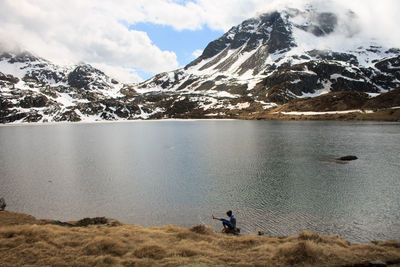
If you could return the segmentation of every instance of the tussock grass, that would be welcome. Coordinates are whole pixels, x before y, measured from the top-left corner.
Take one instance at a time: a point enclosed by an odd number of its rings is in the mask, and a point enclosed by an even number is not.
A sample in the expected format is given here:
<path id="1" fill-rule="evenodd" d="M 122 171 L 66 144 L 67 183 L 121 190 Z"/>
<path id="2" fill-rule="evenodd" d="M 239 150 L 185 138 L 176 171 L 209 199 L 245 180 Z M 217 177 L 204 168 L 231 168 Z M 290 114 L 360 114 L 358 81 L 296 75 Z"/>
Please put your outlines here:
<path id="1" fill-rule="evenodd" d="M 30 217 L 28 222 L 24 219 L 21 225 L 9 224 L 0 224 L 0 266 L 124 266 L 350 266 L 358 264 L 367 264 L 372 261 L 378 260 L 388 263 L 400 263 L 400 243 L 396 241 L 376 242 L 365 244 L 350 244 L 347 240 L 334 236 L 319 235 L 313 232 L 303 232 L 296 236 L 284 237 L 273 237 L 253 235 L 233 236 L 213 232 L 211 228 L 201 225 L 188 229 L 171 225 L 146 228 L 134 225 L 118 224 L 114 226 L 92 225 L 85 227 L 67 227 L 45 224 L 41 221 L 32 221 Z M 2 217 L 7 216 L 6 213 L 0 213 L 0 222 Z M 13 218 L 19 217 L 13 213 Z"/>
<path id="2" fill-rule="evenodd" d="M 119 240 L 113 239 L 109 237 L 96 237 L 91 241 L 83 248 L 86 254 L 89 255 L 107 255 L 122 256 L 128 252 L 127 248 L 125 244 Z"/>

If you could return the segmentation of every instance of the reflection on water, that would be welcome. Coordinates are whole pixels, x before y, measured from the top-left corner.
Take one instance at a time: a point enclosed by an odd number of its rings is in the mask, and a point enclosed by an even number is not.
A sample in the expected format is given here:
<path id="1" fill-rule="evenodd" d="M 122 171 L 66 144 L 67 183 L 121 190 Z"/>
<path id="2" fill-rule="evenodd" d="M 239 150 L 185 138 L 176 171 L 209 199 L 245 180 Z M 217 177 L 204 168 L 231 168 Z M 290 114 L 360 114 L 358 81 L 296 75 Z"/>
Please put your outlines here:
<path id="1" fill-rule="evenodd" d="M 211 214 L 223 216 L 226 210 L 231 209 L 235 212 L 239 225 L 244 233 L 253 233 L 260 229 L 272 235 L 290 235 L 306 229 L 328 234 L 338 234 L 358 243 L 373 240 L 400 239 L 400 182 L 399 178 L 400 124 L 389 124 L 337 122 L 275 122 L 253 121 L 165 121 L 157 122 L 108 123 L 104 124 L 68 124 L 37 126 L 0 127 L 0 195 L 6 198 L 10 210 L 29 213 L 41 218 L 52 218 L 62 220 L 78 219 L 89 216 L 107 216 L 129 223 L 145 225 L 176 224 L 189 227 L 200 223 L 211 225 L 218 231 L 221 225 L 211 219 Z M 344 164 L 338 164 L 331 159 L 348 154 L 356 154 L 359 160 Z"/>

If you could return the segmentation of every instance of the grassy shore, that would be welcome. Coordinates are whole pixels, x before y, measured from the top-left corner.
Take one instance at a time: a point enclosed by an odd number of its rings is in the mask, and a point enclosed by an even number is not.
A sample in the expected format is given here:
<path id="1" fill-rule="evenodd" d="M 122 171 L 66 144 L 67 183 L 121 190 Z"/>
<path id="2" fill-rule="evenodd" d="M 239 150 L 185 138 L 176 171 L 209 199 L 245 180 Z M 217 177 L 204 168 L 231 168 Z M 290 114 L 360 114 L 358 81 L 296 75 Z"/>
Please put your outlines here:
<path id="1" fill-rule="evenodd" d="M 327 113 L 323 114 L 307 115 L 307 111 L 303 115 L 299 113 L 298 115 L 294 114 L 288 114 L 280 113 L 280 109 L 277 108 L 271 111 L 256 113 L 244 113 L 239 115 L 239 119 L 260 120 L 321 120 L 344 121 L 375 121 L 396 122 L 400 122 L 400 109 L 385 109 L 370 113 L 355 112 L 341 113 L 339 112 L 331 114 Z"/>
<path id="2" fill-rule="evenodd" d="M 283 237 L 272 237 L 252 235 L 233 236 L 214 232 L 206 226 L 196 226 L 190 229 L 180 227 L 172 225 L 145 228 L 140 226 L 123 224 L 114 221 L 104 225 L 89 225 L 85 227 L 74 227 L 77 223 L 73 222 L 68 226 L 53 225 L 54 221 L 48 220 L 38 220 L 29 215 L 4 211 L 0 211 L 0 266 L 184 266 L 342 266 L 369 266 L 372 261 L 380 261 L 389 265 L 399 266 L 400 260 L 400 243 L 396 241 L 376 242 L 365 244 L 352 244 L 346 240 L 335 236 L 319 235 L 313 232 L 303 232 L 295 236 Z"/>

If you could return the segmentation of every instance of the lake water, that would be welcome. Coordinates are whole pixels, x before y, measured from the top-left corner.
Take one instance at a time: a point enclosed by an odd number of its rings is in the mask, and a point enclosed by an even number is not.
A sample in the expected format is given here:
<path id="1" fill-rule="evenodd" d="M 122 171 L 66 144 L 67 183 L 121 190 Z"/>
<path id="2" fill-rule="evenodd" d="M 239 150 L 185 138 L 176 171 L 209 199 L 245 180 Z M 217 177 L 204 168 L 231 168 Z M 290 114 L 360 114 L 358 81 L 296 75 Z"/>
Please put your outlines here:
<path id="1" fill-rule="evenodd" d="M 31 214 L 39 218 L 49 218 L 61 220 L 73 220 L 85 217 L 106 216 L 128 223 L 147 226 L 173 224 L 189 227 L 200 223 L 211 225 L 217 232 L 222 228 L 220 222 L 211 220 L 211 214 L 224 217 L 226 210 L 232 209 L 243 233 L 255 233 L 262 229 L 267 235 L 292 235 L 306 229 L 325 234 L 336 234 L 355 242 L 378 240 L 400 239 L 400 123 L 277 121 L 174 121 L 18 126 L 0 126 L 0 195 L 6 199 L 9 210 Z M 333 158 L 349 154 L 357 155 L 360 159 L 344 164 L 336 163 Z"/>

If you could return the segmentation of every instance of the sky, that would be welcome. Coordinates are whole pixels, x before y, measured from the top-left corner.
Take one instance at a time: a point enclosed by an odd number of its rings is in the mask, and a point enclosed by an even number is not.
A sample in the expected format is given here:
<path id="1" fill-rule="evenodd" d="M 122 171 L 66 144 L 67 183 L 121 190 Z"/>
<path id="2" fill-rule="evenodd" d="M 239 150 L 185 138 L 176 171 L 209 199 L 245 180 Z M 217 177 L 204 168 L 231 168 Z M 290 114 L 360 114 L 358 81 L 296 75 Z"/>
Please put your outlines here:
<path id="1" fill-rule="evenodd" d="M 176 69 L 184 66 L 199 56 L 208 43 L 218 38 L 233 26 L 239 24 L 244 20 L 272 10 L 286 6 L 301 8 L 311 1 L 299 0 L 67 0 L 0 0 L 0 50 L 4 50 L 17 52 L 26 50 L 57 64 L 66 64 L 89 63 L 123 82 L 137 82 L 148 78 L 155 74 Z M 311 0 L 313 5 L 340 12 L 344 12 L 351 9 L 358 15 L 358 35 L 385 42 L 389 46 L 400 47 L 400 43 L 398 11 L 400 10 L 400 0 Z"/>

